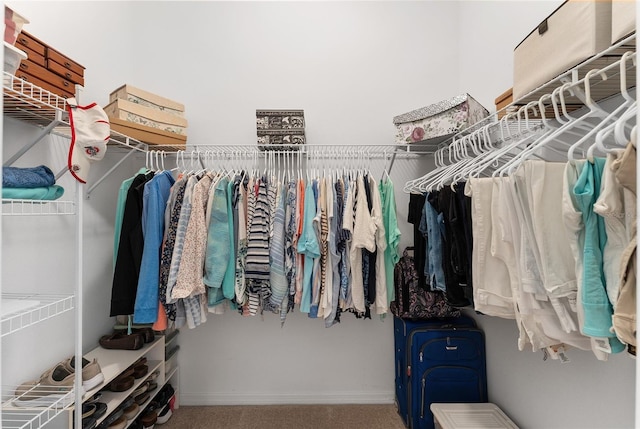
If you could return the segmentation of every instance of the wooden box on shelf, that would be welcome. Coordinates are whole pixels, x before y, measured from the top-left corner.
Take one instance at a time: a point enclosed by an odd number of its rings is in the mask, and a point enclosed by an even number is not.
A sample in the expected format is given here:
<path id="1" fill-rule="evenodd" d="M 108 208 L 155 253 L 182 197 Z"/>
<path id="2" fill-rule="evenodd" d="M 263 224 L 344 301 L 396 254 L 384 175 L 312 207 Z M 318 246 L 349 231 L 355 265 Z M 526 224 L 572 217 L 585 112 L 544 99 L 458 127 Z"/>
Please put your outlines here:
<path id="1" fill-rule="evenodd" d="M 506 109 L 504 111 L 503 109 L 513 102 L 513 88 L 511 88 L 498 96 L 495 100 L 496 111 L 498 112 L 498 118 L 502 118 L 506 114 L 508 113 Z"/>
<path id="2" fill-rule="evenodd" d="M 15 76 L 39 86 L 53 93 L 67 98 L 75 96 L 75 84 L 84 86 L 84 67 L 75 61 L 28 33 L 24 31 L 17 37 L 16 46 L 27 53 L 28 58 L 22 61 Z"/>

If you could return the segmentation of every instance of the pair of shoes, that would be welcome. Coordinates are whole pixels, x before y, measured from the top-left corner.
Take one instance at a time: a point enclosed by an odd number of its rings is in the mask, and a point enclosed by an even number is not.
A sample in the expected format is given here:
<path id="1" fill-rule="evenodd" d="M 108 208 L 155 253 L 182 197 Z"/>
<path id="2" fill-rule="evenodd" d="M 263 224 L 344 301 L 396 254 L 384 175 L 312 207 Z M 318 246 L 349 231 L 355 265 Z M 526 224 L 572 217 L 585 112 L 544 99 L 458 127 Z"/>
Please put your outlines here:
<path id="1" fill-rule="evenodd" d="M 146 357 L 142 357 L 139 359 L 130 366 L 129 369 L 132 369 L 134 374 L 133 374 L 135 379 L 138 379 L 144 377 L 148 372 L 147 358 Z"/>
<path id="2" fill-rule="evenodd" d="M 138 388 L 133 391 L 132 395 L 134 398 L 143 394 L 144 393 L 149 391 L 150 382 L 146 381 L 142 383 L 142 384 L 138 386 Z"/>
<path id="3" fill-rule="evenodd" d="M 96 418 L 92 417 L 87 417 L 82 419 L 82 429 L 92 429 L 96 428 L 97 422 Z"/>
<path id="4" fill-rule="evenodd" d="M 135 417 L 138 412 L 140 408 L 140 407 L 136 402 L 132 402 L 134 403 L 128 407 L 123 409 L 124 415 L 127 419 L 127 420 L 131 420 Z"/>
<path id="5" fill-rule="evenodd" d="M 152 328 L 133 328 L 132 330 L 132 334 L 139 334 L 143 336 L 144 343 L 149 343 L 154 341 L 155 337 L 155 333 Z M 119 330 L 114 330 L 114 333 L 121 333 L 125 334 L 127 333 L 127 329 L 117 329 Z"/>
<path id="6" fill-rule="evenodd" d="M 166 405 L 173 396 L 175 392 L 172 386 L 168 383 L 159 391 L 155 398 L 155 400 L 163 406 Z"/>
<path id="7" fill-rule="evenodd" d="M 141 416 L 139 420 L 142 424 L 144 428 L 153 428 L 155 424 L 157 421 L 157 415 L 156 411 L 145 411 Z"/>
<path id="8" fill-rule="evenodd" d="M 144 346 L 144 336 L 138 333 L 133 333 L 129 335 L 125 333 L 112 333 L 114 334 L 105 335 L 100 338 L 99 343 L 103 348 L 108 349 L 134 350 L 138 350 Z"/>
<path id="9" fill-rule="evenodd" d="M 108 429 L 125 429 L 127 425 L 128 421 L 126 417 L 122 414 L 118 419 L 111 423 L 108 427 Z"/>
<path id="10" fill-rule="evenodd" d="M 134 385 L 135 381 L 133 374 L 133 369 L 127 369 L 113 380 L 108 386 L 110 391 L 117 392 L 121 392 L 125 391 L 129 389 Z"/>
<path id="11" fill-rule="evenodd" d="M 82 374 L 83 386 L 86 391 L 90 390 L 104 382 L 104 375 L 99 364 L 96 359 L 91 362 L 84 358 L 82 358 Z M 66 360 L 62 363 L 69 372 L 75 372 L 75 356 Z"/>
<path id="12" fill-rule="evenodd" d="M 172 412 L 171 405 L 167 404 L 161 411 L 158 415 L 157 421 L 156 424 L 163 424 L 167 422 L 170 418 L 172 416 Z"/>
<path id="13" fill-rule="evenodd" d="M 62 405 L 66 407 L 74 402 L 74 395 L 69 394 L 74 389 L 75 376 L 74 372 L 68 370 L 64 363 L 58 363 L 56 366 L 48 370 L 36 381 L 29 381 L 22 384 L 16 388 L 14 405 L 18 407 L 46 407 L 66 397 Z M 84 395 L 84 388 L 81 387 L 82 395 Z"/>
<path id="14" fill-rule="evenodd" d="M 103 421 L 100 425 L 98 425 L 97 429 L 104 429 L 118 427 L 117 425 L 120 425 L 123 420 L 125 424 L 120 427 L 124 428 L 126 426 L 127 420 L 124 416 L 123 409 L 118 408 L 113 412 L 106 418 Z"/>
<path id="15" fill-rule="evenodd" d="M 146 391 L 135 397 L 135 400 L 138 405 L 142 405 L 146 403 L 150 396 L 150 394 Z"/>
<path id="16" fill-rule="evenodd" d="M 107 404 L 102 402 L 94 402 L 95 406 L 96 404 L 96 409 L 92 417 L 96 418 L 94 419 L 98 419 L 100 418 L 106 413 L 107 409 Z"/>

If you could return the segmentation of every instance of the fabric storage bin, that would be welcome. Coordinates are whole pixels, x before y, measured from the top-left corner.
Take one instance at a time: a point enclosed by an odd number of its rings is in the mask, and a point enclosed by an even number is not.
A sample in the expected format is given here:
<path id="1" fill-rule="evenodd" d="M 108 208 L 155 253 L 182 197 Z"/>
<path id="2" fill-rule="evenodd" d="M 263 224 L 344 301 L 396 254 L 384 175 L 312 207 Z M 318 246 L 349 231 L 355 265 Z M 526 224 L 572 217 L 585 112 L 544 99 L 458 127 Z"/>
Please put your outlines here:
<path id="1" fill-rule="evenodd" d="M 448 136 L 464 129 L 488 116 L 489 111 L 467 93 L 394 117 L 393 122 L 396 127 L 396 144 L 409 144 L 435 138 Z"/>
<path id="2" fill-rule="evenodd" d="M 269 110 L 264 109 L 256 111 L 257 144 L 263 149 L 267 146 L 288 145 L 297 145 L 306 144 L 305 129 L 304 111 L 295 109 L 283 110 Z"/>
<path id="3" fill-rule="evenodd" d="M 636 2 L 633 0 L 612 0 L 612 17 L 611 24 L 612 28 L 611 41 L 612 44 L 635 32 L 636 28 Z"/>
<path id="4" fill-rule="evenodd" d="M 181 103 L 135 87 L 129 84 L 125 84 L 110 93 L 109 100 L 110 103 L 120 99 L 158 110 L 180 117 L 184 117 L 185 106 Z"/>
<path id="5" fill-rule="evenodd" d="M 611 42 L 611 1 L 595 0 L 567 0 L 559 7 L 525 38 L 514 50 L 514 77 L 513 96 L 516 101 L 538 87 L 578 64 L 610 46 Z"/>
<path id="6" fill-rule="evenodd" d="M 124 99 L 117 99 L 103 108 L 108 116 L 117 118 L 137 124 L 146 126 L 181 135 L 186 135 L 187 120 L 181 117 L 167 113 L 163 111 L 132 102 Z"/>

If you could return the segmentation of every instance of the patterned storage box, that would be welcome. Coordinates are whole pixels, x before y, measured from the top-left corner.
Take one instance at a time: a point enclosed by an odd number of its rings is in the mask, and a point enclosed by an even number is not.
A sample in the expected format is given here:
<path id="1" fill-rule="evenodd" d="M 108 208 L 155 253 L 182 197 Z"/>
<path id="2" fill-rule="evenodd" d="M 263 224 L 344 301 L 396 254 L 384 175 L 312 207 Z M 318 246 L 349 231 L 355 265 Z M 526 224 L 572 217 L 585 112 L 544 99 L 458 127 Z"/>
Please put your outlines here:
<path id="1" fill-rule="evenodd" d="M 490 112 L 468 94 L 464 94 L 394 117 L 393 122 L 397 129 L 396 138 L 396 144 L 410 144 L 436 138 L 449 136 L 462 130 L 488 116 Z"/>
<path id="2" fill-rule="evenodd" d="M 257 144 L 262 147 L 278 145 L 298 145 L 306 142 L 304 129 L 305 125 L 303 110 L 256 110 Z"/>

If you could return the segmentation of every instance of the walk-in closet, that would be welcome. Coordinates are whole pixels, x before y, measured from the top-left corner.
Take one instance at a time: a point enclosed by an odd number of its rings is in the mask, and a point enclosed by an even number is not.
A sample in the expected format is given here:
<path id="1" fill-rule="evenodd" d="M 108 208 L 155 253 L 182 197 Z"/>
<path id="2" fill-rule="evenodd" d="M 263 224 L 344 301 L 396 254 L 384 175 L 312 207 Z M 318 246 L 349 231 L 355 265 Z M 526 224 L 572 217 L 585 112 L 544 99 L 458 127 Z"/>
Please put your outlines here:
<path id="1" fill-rule="evenodd" d="M 638 428 L 635 341 L 635 160 L 636 114 L 636 2 L 619 0 L 427 1 L 6 1 L 2 136 L 3 190 L 0 242 L 2 428 L 404 428 Z M 585 243 L 597 234 L 573 232 L 566 218 L 572 200 L 566 180 L 578 181 L 582 167 L 594 169 L 592 186 L 615 194 L 628 210 L 607 225 L 610 247 L 584 256 Z M 412 339 L 411 329 L 436 329 L 445 329 L 446 353 L 482 355 L 474 395 L 458 394 L 473 385 L 464 374 L 432 380 L 425 374 L 430 344 L 420 345 L 415 363 L 398 342 Z M 437 300 L 416 311 L 414 296 L 402 295 L 409 259 L 417 291 Z M 571 225 L 598 224 L 608 208 L 590 201 Z M 444 131 L 418 122 L 445 113 L 457 126 Z M 477 416 L 454 407 L 429 407 L 436 402 L 485 404 Z M 615 187 L 612 163 L 624 170 L 633 191 Z M 583 290 L 596 274 L 606 280 L 606 288 Z M 156 124 L 140 118 L 144 109 L 155 109 Z M 483 426 L 482 418 L 500 418 L 503 426 Z M 453 393 L 427 400 L 431 389 Z M 475 332 L 466 343 L 461 334 L 467 330 Z M 22 189 L 27 177 L 39 183 Z M 440 288 L 436 271 L 448 279 Z"/>

